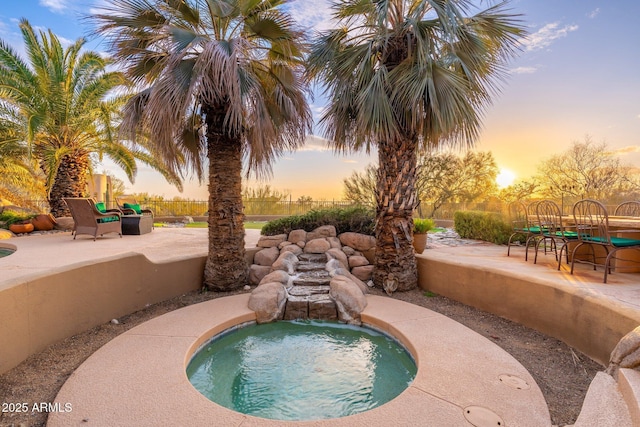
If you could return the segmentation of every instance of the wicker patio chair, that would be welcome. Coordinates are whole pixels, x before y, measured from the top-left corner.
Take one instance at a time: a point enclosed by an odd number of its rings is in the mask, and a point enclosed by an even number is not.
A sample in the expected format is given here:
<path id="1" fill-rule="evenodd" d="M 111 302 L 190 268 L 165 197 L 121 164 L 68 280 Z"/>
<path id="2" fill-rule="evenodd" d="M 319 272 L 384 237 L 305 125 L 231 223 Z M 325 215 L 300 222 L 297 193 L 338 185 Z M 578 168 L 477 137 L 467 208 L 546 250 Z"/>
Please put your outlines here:
<path id="1" fill-rule="evenodd" d="M 128 215 L 132 214 L 143 215 L 154 215 L 152 210 L 147 208 L 141 208 L 140 205 L 133 196 L 128 195 L 124 195 L 116 198 L 116 202 L 118 207 L 123 214 Z"/>
<path id="2" fill-rule="evenodd" d="M 98 235 L 103 235 L 111 232 L 118 233 L 122 238 L 121 217 L 120 212 L 112 212 L 102 213 L 98 211 L 92 199 L 84 198 L 63 198 L 69 208 L 74 221 L 74 227 L 72 232 L 74 241 L 78 234 L 88 234 L 93 236 L 95 241 Z"/>
<path id="3" fill-rule="evenodd" d="M 604 277 L 603 282 L 607 284 L 607 277 L 612 268 L 611 260 L 616 258 L 616 253 L 622 249 L 633 249 L 640 250 L 640 240 L 634 239 L 611 236 L 607 210 L 600 202 L 594 200 L 586 199 L 577 202 L 573 208 L 573 214 L 579 242 L 574 249 L 572 254 L 571 269 L 571 274 L 573 274 L 575 262 L 594 265 L 594 271 L 598 265 L 604 266 Z M 577 259 L 576 255 L 579 249 L 585 245 L 591 247 L 591 260 Z M 596 254 L 596 247 L 604 249 L 606 255 L 603 263 L 599 263 L 598 259 L 603 257 Z"/>

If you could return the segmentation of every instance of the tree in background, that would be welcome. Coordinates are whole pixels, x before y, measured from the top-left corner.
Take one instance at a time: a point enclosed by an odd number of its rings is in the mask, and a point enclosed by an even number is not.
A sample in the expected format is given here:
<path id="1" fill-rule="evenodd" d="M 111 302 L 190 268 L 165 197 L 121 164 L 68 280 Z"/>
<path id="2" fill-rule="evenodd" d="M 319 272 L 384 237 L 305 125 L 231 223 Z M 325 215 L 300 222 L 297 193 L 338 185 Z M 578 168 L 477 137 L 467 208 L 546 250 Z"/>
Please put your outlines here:
<path id="1" fill-rule="evenodd" d="M 362 206 L 375 206 L 378 168 L 372 164 L 368 164 L 363 172 L 354 171 L 350 177 L 343 179 L 344 191 L 344 199 L 350 201 Z"/>
<path id="2" fill-rule="evenodd" d="M 204 283 L 209 289 L 222 291 L 244 286 L 248 281 L 248 266 L 245 260 L 242 191 L 243 162 L 250 172 L 267 173 L 273 161 L 285 151 L 291 151 L 303 145 L 306 132 L 311 129 L 311 114 L 305 98 L 307 87 L 302 77 L 305 48 L 303 35 L 284 8 L 284 1 L 202 0 L 104 0 L 102 9 L 93 17 L 99 32 L 107 37 L 110 50 L 125 72 L 141 90 L 127 104 L 124 124 L 132 138 L 142 130 L 151 135 L 160 155 L 178 171 L 192 171 L 202 180 L 208 167 L 209 250 L 204 273 Z"/>
<path id="3" fill-rule="evenodd" d="M 289 191 L 281 191 L 273 188 L 269 185 L 259 185 L 256 187 L 246 187 L 243 189 L 242 196 L 245 214 L 255 215 L 274 214 L 278 214 L 283 211 L 282 204 L 290 199 L 291 195 Z"/>
<path id="4" fill-rule="evenodd" d="M 615 201 L 633 198 L 637 196 L 640 189 L 634 169 L 621 163 L 619 158 L 609 151 L 606 143 L 596 143 L 590 136 L 586 136 L 583 142 L 575 141 L 568 150 L 561 154 L 555 155 L 544 161 L 538 167 L 538 172 L 536 179 L 539 184 L 539 191 L 542 196 L 557 199 L 567 199 L 574 201 L 584 198 L 591 198 L 606 201 Z"/>
<path id="5" fill-rule="evenodd" d="M 120 72 L 106 71 L 109 61 L 95 52 L 83 51 L 85 40 L 81 38 L 67 48 L 63 48 L 57 36 L 50 31 L 36 34 L 28 21 L 23 20 L 19 23 L 29 61 L 25 61 L 5 42 L 0 42 L 0 122 L 0 141 L 19 141 L 26 144 L 29 156 L 35 159 L 44 176 L 44 183 L 51 213 L 56 216 L 69 215 L 63 197 L 81 197 L 85 195 L 87 182 L 92 165 L 91 155 L 108 157 L 124 170 L 132 182 L 136 172 L 136 156 L 152 166 L 159 164 L 154 157 L 130 147 L 118 138 L 116 128 L 119 109 L 124 100 L 124 96 L 113 96 L 113 91 L 124 88 L 128 82 Z"/>
<path id="6" fill-rule="evenodd" d="M 496 190 L 495 180 L 498 172 L 497 166 L 491 152 L 479 152 L 469 151 L 461 158 L 451 153 L 438 153 L 428 152 L 420 157 L 418 163 L 417 186 L 420 202 L 430 205 L 426 214 L 429 218 L 434 218 L 437 211 L 443 204 L 453 202 L 472 202 L 494 194 Z"/>
<path id="7" fill-rule="evenodd" d="M 412 216 L 418 202 L 416 191 L 417 152 L 441 146 L 471 146 L 479 133 L 481 112 L 488 104 L 496 86 L 496 78 L 504 74 L 505 61 L 518 49 L 518 38 L 524 32 L 516 16 L 508 14 L 505 1 L 471 15 L 478 8 L 467 0 L 424 1 L 420 0 L 343 0 L 334 6 L 334 16 L 339 27 L 323 33 L 312 46 L 308 67 L 310 75 L 325 85 L 329 101 L 322 118 L 328 138 L 337 151 L 368 151 L 376 145 L 379 157 L 376 196 L 376 242 L 373 280 L 376 286 L 389 291 L 414 289 L 417 285 L 417 267 L 412 243 L 413 223 Z"/>
<path id="8" fill-rule="evenodd" d="M 534 179 L 529 181 L 525 180 L 521 180 L 507 187 L 500 189 L 497 194 L 498 199 L 508 204 L 512 202 L 524 200 L 530 198 L 537 193 L 539 185 Z"/>
<path id="9" fill-rule="evenodd" d="M 420 156 L 417 163 L 417 169 L 416 190 L 420 203 L 417 207 L 420 216 L 427 216 L 433 218 L 443 204 L 455 202 L 473 202 L 493 195 L 496 190 L 495 180 L 498 170 L 495 160 L 490 152 L 477 152 L 469 151 L 461 157 L 449 152 L 433 152 L 429 151 Z M 362 205 L 371 205 L 375 201 L 377 168 L 375 165 L 368 165 L 363 172 L 353 172 L 349 178 L 344 179 L 345 193 L 346 199 Z M 423 207 L 426 203 L 430 206 L 426 212 Z"/>

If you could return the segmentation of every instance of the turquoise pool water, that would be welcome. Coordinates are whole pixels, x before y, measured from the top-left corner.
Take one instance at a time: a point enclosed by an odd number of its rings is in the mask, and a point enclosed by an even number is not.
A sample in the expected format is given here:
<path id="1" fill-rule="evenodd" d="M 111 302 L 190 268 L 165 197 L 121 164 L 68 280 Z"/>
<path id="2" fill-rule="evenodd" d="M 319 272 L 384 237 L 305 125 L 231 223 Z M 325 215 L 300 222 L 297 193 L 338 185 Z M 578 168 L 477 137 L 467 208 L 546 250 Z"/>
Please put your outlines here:
<path id="1" fill-rule="evenodd" d="M 7 248 L 0 247 L 0 258 L 13 254 L 15 251 L 15 250 Z"/>
<path id="2" fill-rule="evenodd" d="M 390 401 L 406 389 L 415 376 L 417 368 L 410 354 L 393 339 L 373 329 L 323 321 L 292 321 L 246 326 L 218 336 L 196 353 L 187 367 L 187 374 L 194 387 L 212 401 L 235 411 L 260 417 L 279 420 L 307 420 L 337 418 L 366 411 Z"/>

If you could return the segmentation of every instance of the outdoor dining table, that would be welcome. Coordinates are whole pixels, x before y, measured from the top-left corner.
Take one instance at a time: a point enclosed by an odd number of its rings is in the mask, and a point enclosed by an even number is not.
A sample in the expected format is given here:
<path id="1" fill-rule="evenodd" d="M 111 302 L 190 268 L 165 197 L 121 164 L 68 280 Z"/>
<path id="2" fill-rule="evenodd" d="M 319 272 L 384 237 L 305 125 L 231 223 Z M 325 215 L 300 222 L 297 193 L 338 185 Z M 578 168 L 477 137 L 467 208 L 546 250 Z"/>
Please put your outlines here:
<path id="1" fill-rule="evenodd" d="M 614 237 L 621 237 L 640 240 L 640 218 L 627 216 L 616 216 L 610 215 L 608 219 L 609 232 Z M 622 257 L 615 259 L 614 267 L 617 267 L 628 273 L 635 273 L 640 272 L 640 251 L 632 249 L 623 249 L 618 251 Z M 569 228 L 575 225 L 575 218 L 572 216 L 562 216 L 562 223 Z M 577 243 L 572 241 L 570 248 L 570 254 Z"/>

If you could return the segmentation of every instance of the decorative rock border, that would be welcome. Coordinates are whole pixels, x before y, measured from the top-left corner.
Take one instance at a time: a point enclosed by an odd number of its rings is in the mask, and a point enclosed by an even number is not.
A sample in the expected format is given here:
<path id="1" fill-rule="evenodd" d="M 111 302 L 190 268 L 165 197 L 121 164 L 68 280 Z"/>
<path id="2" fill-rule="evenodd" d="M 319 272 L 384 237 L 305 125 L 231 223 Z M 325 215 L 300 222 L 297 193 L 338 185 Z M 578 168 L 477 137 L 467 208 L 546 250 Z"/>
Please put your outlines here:
<path id="1" fill-rule="evenodd" d="M 279 320 L 309 319 L 338 320 L 353 324 L 361 324 L 360 314 L 367 304 L 365 296 L 368 287 L 373 285 L 371 281 L 373 267 L 371 263 L 375 246 L 375 237 L 349 231 L 338 235 L 335 226 L 321 226 L 310 232 L 300 229 L 294 230 L 289 233 L 272 236 L 262 236 L 257 243 L 257 247 L 261 248 L 254 256 L 253 263 L 250 267 L 250 283 L 258 286 L 252 293 L 248 307 L 256 312 L 258 324 Z"/>

